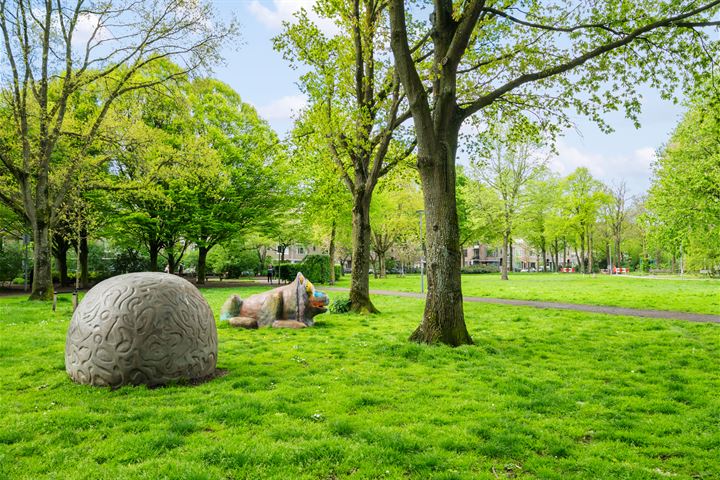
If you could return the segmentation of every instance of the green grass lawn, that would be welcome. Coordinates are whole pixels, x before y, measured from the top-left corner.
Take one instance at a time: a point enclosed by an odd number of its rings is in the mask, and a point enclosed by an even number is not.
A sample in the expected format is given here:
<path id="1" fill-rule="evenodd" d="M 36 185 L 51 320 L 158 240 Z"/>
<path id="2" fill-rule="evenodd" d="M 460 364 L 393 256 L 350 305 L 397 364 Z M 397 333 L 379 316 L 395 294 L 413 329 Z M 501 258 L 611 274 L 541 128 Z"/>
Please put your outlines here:
<path id="1" fill-rule="evenodd" d="M 375 316 L 323 315 L 314 329 L 245 331 L 219 324 L 219 367 L 228 373 L 200 386 L 130 387 L 113 390 L 72 384 L 65 372 L 63 356 L 65 336 L 70 317 L 70 296 L 63 296 L 56 314 L 45 304 L 31 304 L 20 298 L 0 298 L 0 478 L 36 478 L 338 479 L 342 478 L 483 479 L 507 478 L 584 479 L 720 479 L 720 326 L 466 303 L 467 324 L 477 345 L 453 349 L 410 344 L 406 340 L 421 316 L 422 301 L 378 296 L 375 301 L 383 313 Z M 204 292 L 216 314 L 230 290 L 212 289 Z"/>
<path id="2" fill-rule="evenodd" d="M 539 273 L 511 274 L 509 281 L 501 281 L 499 274 L 463 275 L 463 294 L 469 296 L 474 296 L 528 300 L 538 300 L 624 307 L 720 314 L 720 280 L 630 278 L 621 276 Z M 384 279 L 371 279 L 371 288 L 412 292 L 420 292 L 420 275 L 409 275 L 402 277 L 392 275 Z M 350 278 L 346 275 L 337 285 L 343 287 L 349 287 Z"/>

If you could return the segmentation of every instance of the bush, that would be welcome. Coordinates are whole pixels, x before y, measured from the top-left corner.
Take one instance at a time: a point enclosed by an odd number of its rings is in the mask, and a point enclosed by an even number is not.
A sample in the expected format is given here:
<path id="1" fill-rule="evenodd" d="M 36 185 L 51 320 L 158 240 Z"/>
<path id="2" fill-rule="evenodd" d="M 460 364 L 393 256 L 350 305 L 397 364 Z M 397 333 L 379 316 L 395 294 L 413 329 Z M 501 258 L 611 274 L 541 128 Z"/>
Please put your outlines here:
<path id="1" fill-rule="evenodd" d="M 478 274 L 495 273 L 499 273 L 499 268 L 494 265 L 481 264 L 477 265 L 471 265 L 461 268 L 461 273 L 466 274 Z"/>
<path id="2" fill-rule="evenodd" d="M 337 280 L 341 279 L 344 274 L 342 265 L 336 264 L 335 266 L 334 264 L 335 278 Z"/>
<path id="3" fill-rule="evenodd" d="M 148 271 L 150 267 L 149 260 L 136 250 L 128 247 L 126 250 L 116 254 L 110 267 L 110 272 L 112 276 L 134 272 Z"/>
<path id="4" fill-rule="evenodd" d="M 18 276 L 22 275 L 22 262 L 23 256 L 20 246 L 9 244 L 5 244 L 0 252 L 0 282 L 11 282 Z"/>
<path id="5" fill-rule="evenodd" d="M 351 302 L 349 298 L 342 297 L 335 300 L 331 303 L 329 307 L 329 311 L 334 314 L 340 314 L 349 312 L 351 307 Z"/>
<path id="6" fill-rule="evenodd" d="M 292 282 L 295 278 L 301 267 L 301 264 L 286 263 L 282 263 L 275 267 L 275 274 L 278 279 L 288 282 Z"/>
<path id="7" fill-rule="evenodd" d="M 313 283 L 324 284 L 329 283 L 330 279 L 330 259 L 328 255 L 307 255 L 301 264 L 300 272 Z"/>

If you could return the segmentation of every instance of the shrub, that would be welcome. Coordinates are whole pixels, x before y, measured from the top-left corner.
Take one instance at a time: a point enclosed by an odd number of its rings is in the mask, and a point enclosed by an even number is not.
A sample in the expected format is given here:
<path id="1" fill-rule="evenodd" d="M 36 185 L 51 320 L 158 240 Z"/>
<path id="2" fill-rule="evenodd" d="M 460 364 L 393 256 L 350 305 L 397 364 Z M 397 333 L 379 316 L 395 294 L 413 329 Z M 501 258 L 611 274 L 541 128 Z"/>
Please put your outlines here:
<path id="1" fill-rule="evenodd" d="M 329 311 L 334 314 L 338 314 L 347 313 L 350 311 L 351 303 L 350 299 L 342 297 L 335 300 L 331 303 L 329 307 Z"/>
<path id="2" fill-rule="evenodd" d="M 134 272 L 140 272 L 149 270 L 150 267 L 148 258 L 144 257 L 141 253 L 136 250 L 128 247 L 127 249 L 116 254 L 110 267 L 110 272 L 112 276 Z"/>
<path id="3" fill-rule="evenodd" d="M 314 283 L 325 284 L 329 282 L 330 278 L 330 259 L 328 255 L 307 255 L 301 264 L 301 270 L 304 276 Z"/>
<path id="4" fill-rule="evenodd" d="M 301 264 L 285 263 L 281 263 L 275 267 L 275 274 L 279 279 L 284 281 L 289 282 L 293 281 L 300 270 Z"/>
<path id="5" fill-rule="evenodd" d="M 467 274 L 475 274 L 496 273 L 500 270 L 496 265 L 478 264 L 480 265 L 470 265 L 462 268 L 460 273 Z"/>
<path id="6" fill-rule="evenodd" d="M 0 282 L 11 282 L 18 276 L 22 274 L 22 261 L 23 257 L 20 246 L 5 244 L 0 252 Z"/>
<path id="7" fill-rule="evenodd" d="M 336 264 L 335 266 L 334 264 L 335 278 L 337 280 L 339 280 L 344 274 L 342 265 Z"/>

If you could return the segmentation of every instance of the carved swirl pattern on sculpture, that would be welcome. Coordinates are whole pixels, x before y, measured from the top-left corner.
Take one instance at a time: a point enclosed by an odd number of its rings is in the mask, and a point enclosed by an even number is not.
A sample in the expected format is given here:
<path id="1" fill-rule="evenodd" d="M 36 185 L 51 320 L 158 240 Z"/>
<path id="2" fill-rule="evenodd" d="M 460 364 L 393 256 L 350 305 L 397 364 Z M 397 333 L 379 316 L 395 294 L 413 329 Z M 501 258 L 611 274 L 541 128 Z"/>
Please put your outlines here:
<path id="1" fill-rule="evenodd" d="M 85 384 L 117 386 L 129 384 L 160 385 L 174 380 L 199 378 L 212 374 L 215 370 L 217 358 L 217 334 L 214 318 L 210 307 L 195 287 L 184 279 L 169 274 L 145 272 L 122 275 L 103 281 L 89 291 L 74 314 L 68 331 L 65 352 L 66 371 L 74 381 Z"/>

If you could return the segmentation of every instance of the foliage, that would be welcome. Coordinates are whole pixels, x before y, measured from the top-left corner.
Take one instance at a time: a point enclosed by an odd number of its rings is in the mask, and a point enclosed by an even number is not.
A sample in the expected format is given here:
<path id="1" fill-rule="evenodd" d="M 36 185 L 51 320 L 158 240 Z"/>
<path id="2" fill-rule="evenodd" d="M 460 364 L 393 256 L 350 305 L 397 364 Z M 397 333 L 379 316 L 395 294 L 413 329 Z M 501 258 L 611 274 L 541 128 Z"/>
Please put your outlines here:
<path id="1" fill-rule="evenodd" d="M 179 2 L 167 0 L 140 3 L 134 2 L 48 2 L 40 3 L 30 0 L 12 0 L 0 2 L 0 30 L 3 34 L 2 51 L 4 80 L 0 106 L 0 121 L 5 127 L 0 135 L 0 200 L 24 219 L 33 230 L 35 247 L 32 299 L 48 300 L 52 295 L 50 231 L 58 220 L 58 207 L 64 202 L 78 169 L 88 165 L 92 173 L 112 159 L 98 145 L 117 136 L 107 123 L 108 115 L 117 101 L 129 93 L 155 88 L 189 72 L 208 66 L 218 60 L 218 53 L 225 41 L 236 32 L 232 22 L 227 26 L 214 17 L 211 6 L 205 1 Z M 183 66 L 173 71 L 153 68 L 170 58 Z"/>
<path id="2" fill-rule="evenodd" d="M 280 263 L 274 267 L 277 277 L 281 280 L 285 282 L 290 282 L 294 281 L 296 277 L 298 272 L 302 271 L 302 264 L 286 263 Z"/>
<path id="3" fill-rule="evenodd" d="M 330 259 L 328 255 L 307 255 L 300 264 L 300 269 L 305 277 L 314 283 L 323 284 L 329 283 L 330 279 Z"/>
<path id="4" fill-rule="evenodd" d="M 22 275 L 23 261 L 23 253 L 21 245 L 16 242 L 6 242 L 0 241 L 0 282 L 11 282 L 17 277 Z"/>
<path id="5" fill-rule="evenodd" d="M 494 265 L 478 264 L 480 265 L 468 265 L 461 268 L 461 272 L 464 274 L 479 274 L 494 273 L 498 273 L 498 267 Z"/>
<path id="6" fill-rule="evenodd" d="M 115 255 L 111 265 L 110 270 L 112 275 L 117 275 L 134 272 L 148 271 L 150 266 L 148 258 L 135 249 L 130 248 L 126 248 Z"/>
<path id="7" fill-rule="evenodd" d="M 660 151 L 654 168 L 652 184 L 647 204 L 648 209 L 647 216 L 652 225 L 651 232 L 654 242 L 679 258 L 681 247 L 694 270 L 720 270 L 720 237 L 718 233 L 720 226 L 720 193 L 717 188 L 720 183 L 720 148 L 717 141 L 720 130 L 720 100 L 712 93 L 709 97 L 697 99 L 673 133 L 666 147 Z"/>
<path id="8" fill-rule="evenodd" d="M 342 314 L 349 313 L 352 305 L 350 299 L 347 297 L 341 297 L 333 300 L 328 308 L 329 311 L 334 314 Z"/>
<path id="9" fill-rule="evenodd" d="M 305 177 L 321 176 L 334 178 L 333 187 L 344 186 L 352 198 L 352 218 L 353 279 L 350 296 L 355 311 L 375 312 L 368 291 L 368 273 L 371 251 L 370 226 L 370 205 L 377 182 L 398 165 L 410 162 L 415 144 L 409 129 L 401 132 L 401 126 L 409 117 L 399 81 L 394 72 L 387 40 L 387 2 L 356 1 L 352 4 L 330 0 L 320 0 L 314 8 L 316 14 L 333 25 L 335 31 L 327 33 L 320 29 L 305 10 L 299 11 L 294 22 L 287 22 L 282 34 L 274 38 L 274 46 L 292 66 L 308 69 L 301 76 L 300 87 L 308 97 L 309 104 L 296 123 L 293 134 L 294 141 L 309 144 L 319 162 L 315 168 L 305 170 Z M 330 214 L 330 224 L 335 227 L 341 222 Z M 335 201 L 343 199 L 342 195 L 332 195 Z"/>

